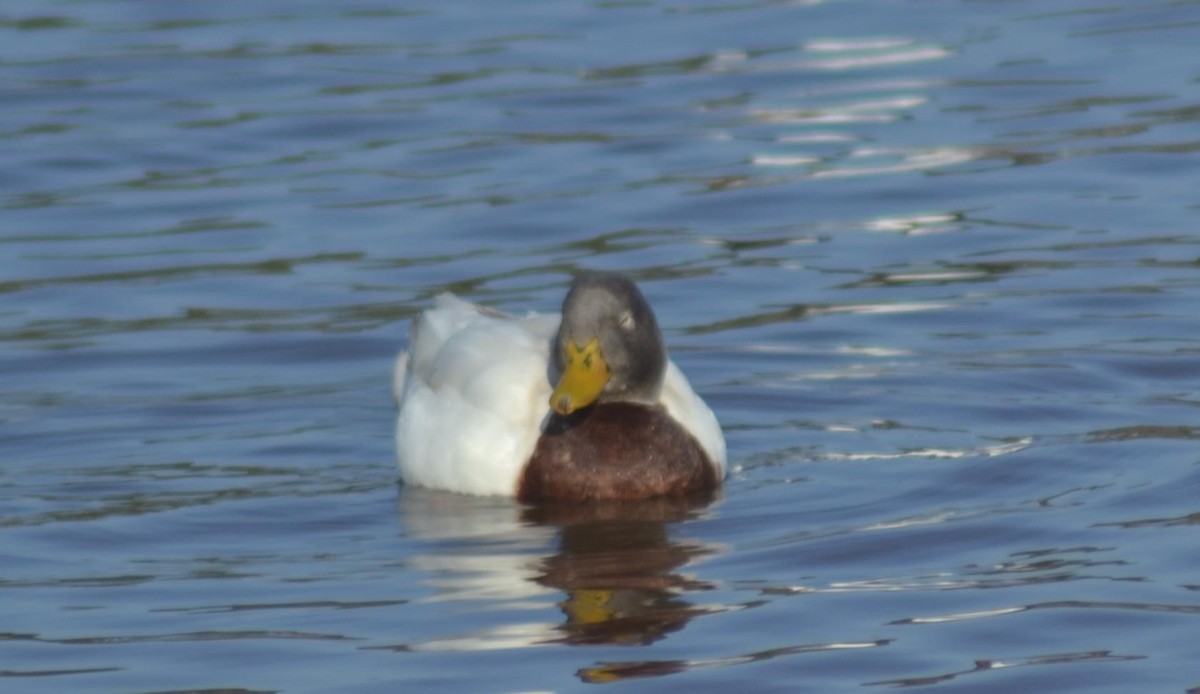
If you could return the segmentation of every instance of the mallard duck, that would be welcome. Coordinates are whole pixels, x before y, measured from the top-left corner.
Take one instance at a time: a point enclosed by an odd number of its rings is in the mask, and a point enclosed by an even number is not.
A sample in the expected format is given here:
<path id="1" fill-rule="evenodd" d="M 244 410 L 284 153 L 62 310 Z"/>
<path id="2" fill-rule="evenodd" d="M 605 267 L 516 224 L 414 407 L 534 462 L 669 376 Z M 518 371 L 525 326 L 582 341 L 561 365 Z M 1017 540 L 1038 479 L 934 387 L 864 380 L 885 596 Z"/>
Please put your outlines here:
<path id="1" fill-rule="evenodd" d="M 677 497 L 713 492 L 725 475 L 725 442 L 717 420 L 667 355 L 655 315 L 634 282 L 616 273 L 579 274 L 564 299 L 561 317 L 535 314 L 515 318 L 445 294 L 412 322 L 409 351 L 398 356 L 394 385 L 399 410 L 396 435 L 400 476 L 408 484 L 480 495 L 508 495 L 525 502 Z"/>

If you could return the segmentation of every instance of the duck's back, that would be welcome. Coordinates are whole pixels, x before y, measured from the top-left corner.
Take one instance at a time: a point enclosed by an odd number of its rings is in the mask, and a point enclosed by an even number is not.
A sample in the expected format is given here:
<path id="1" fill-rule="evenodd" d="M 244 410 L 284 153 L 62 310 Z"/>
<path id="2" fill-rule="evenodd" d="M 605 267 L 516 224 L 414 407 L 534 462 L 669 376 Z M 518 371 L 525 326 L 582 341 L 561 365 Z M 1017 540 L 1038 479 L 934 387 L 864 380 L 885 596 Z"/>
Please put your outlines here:
<path id="1" fill-rule="evenodd" d="M 406 483 L 476 494 L 514 495 L 516 481 L 535 447 L 541 422 L 547 414 L 550 389 L 546 374 L 550 339 L 557 322 L 554 317 L 532 315 L 522 320 L 490 312 L 449 295 L 441 295 L 433 308 L 414 321 L 409 352 L 397 361 L 396 386 L 399 409 L 396 434 L 399 469 Z"/>

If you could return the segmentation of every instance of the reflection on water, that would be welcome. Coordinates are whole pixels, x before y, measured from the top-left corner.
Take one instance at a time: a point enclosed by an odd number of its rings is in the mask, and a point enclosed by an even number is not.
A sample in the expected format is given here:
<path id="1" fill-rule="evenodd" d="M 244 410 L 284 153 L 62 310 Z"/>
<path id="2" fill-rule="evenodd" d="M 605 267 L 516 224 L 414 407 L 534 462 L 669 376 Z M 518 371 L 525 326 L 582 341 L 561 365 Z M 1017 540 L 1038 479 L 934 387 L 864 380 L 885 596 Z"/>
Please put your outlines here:
<path id="1" fill-rule="evenodd" d="M 737 605 L 704 598 L 719 586 L 688 570 L 697 561 L 721 555 L 727 548 L 693 539 L 681 540 L 671 536 L 680 524 L 711 516 L 713 499 L 704 498 L 521 507 L 506 499 L 472 497 L 433 490 L 402 488 L 399 518 L 406 534 L 427 543 L 429 551 L 408 558 L 405 563 L 419 570 L 435 592 L 424 601 L 463 603 L 483 601 L 543 617 L 552 606 L 561 617 L 556 621 L 508 621 L 502 625 L 419 642 L 363 648 L 401 652 L 480 652 L 560 645 L 598 647 L 646 647 L 681 632 L 696 618 L 764 605 L 762 597 Z M 603 659 L 574 673 L 583 682 L 598 683 L 668 675 L 690 670 L 748 664 L 799 655 L 856 651 L 887 646 L 891 639 L 794 644 L 711 658 L 648 659 L 631 650 L 629 659 Z M 766 588 L 761 595 L 781 594 Z"/>
<path id="2" fill-rule="evenodd" d="M 560 505 L 528 508 L 521 515 L 525 521 L 558 529 L 558 552 L 540 562 L 537 583 L 567 593 L 561 607 L 567 621 L 559 628 L 562 633 L 561 642 L 578 645 L 608 643 L 632 645 L 652 643 L 685 626 L 693 618 L 711 610 L 690 603 L 685 596 L 712 587 L 707 583 L 679 572 L 692 561 L 716 550 L 695 542 L 672 541 L 669 534 L 670 526 L 693 517 L 710 503 L 708 499 L 679 500 L 671 499 L 637 503 L 600 503 L 577 506 Z"/>
<path id="3" fill-rule="evenodd" d="M 430 601 L 500 599 L 519 602 L 547 595 L 560 596 L 556 604 L 563 617 L 561 624 L 535 622 L 404 646 L 414 650 L 486 650 L 558 643 L 576 645 L 648 645 L 682 629 L 695 617 L 721 610 L 710 605 L 700 606 L 689 597 L 712 586 L 686 572 L 687 565 L 718 550 L 713 545 L 671 539 L 671 527 L 708 512 L 711 498 L 666 499 L 635 503 L 607 502 L 578 505 L 551 504 L 522 507 L 507 499 L 479 498 L 418 488 L 402 488 L 400 508 L 402 526 L 410 536 L 434 543 L 432 552 L 408 558 L 411 565 L 429 575 L 428 583 L 436 590 Z M 538 554 L 553 546 L 550 555 Z"/>

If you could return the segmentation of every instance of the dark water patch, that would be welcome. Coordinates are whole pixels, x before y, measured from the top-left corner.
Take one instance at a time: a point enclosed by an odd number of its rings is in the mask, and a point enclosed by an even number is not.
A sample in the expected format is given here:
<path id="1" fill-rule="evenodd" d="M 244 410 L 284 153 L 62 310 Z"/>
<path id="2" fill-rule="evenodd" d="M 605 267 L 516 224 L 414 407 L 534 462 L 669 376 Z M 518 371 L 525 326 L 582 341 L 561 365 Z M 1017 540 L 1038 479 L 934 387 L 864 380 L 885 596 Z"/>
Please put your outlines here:
<path id="1" fill-rule="evenodd" d="M 52 677 L 91 674 L 103 673 L 119 671 L 122 668 L 114 667 L 97 667 L 93 668 L 83 668 L 48 670 L 0 670 L 0 677 L 11 677 L 15 678 L 34 677 Z"/>
<path id="2" fill-rule="evenodd" d="M 866 683 L 874 686 L 911 687 L 924 687 L 951 681 L 964 676 L 982 673 L 1002 669 L 1043 665 L 1059 665 L 1098 662 L 1112 662 L 1144 660 L 1145 655 L 1120 655 L 1105 651 L 1077 653 L 1061 653 L 1033 656 L 1011 661 L 976 660 L 972 669 L 923 677 L 915 677 Z"/>

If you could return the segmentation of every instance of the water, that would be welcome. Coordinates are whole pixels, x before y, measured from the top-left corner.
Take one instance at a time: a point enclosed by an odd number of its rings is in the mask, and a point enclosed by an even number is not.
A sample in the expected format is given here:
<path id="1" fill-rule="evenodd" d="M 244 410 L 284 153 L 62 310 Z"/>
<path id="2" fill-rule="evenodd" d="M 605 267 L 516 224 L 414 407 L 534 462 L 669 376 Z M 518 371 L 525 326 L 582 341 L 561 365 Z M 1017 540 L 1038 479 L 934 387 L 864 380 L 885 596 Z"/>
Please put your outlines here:
<path id="1" fill-rule="evenodd" d="M 1200 686 L 1197 524 L 1200 288 L 1196 40 L 1200 6 L 1191 2 L 844 2 L 186 3 L 9 0 L 0 14 L 0 245 L 0 690 L 18 692 L 566 691 L 623 680 L 646 690 L 825 692 L 914 686 L 954 691 L 1179 691 Z M 392 455 L 391 361 L 413 314 L 446 289 L 507 311 L 554 310 L 574 267 L 620 269 L 636 277 L 657 309 L 675 357 L 724 423 L 733 469 L 721 499 L 702 507 L 547 509 L 398 487 Z"/>

